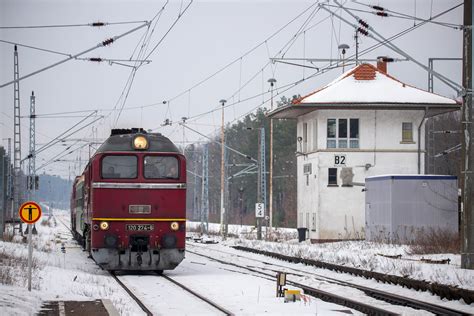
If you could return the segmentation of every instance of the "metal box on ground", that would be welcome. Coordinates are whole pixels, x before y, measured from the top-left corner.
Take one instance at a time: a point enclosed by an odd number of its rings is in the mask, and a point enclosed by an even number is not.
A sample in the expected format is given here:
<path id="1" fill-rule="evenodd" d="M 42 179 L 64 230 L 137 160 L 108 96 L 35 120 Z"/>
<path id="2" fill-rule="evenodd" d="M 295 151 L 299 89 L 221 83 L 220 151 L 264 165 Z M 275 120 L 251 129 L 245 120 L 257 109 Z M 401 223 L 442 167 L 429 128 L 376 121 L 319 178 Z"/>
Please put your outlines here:
<path id="1" fill-rule="evenodd" d="M 419 234 L 433 229 L 458 233 L 458 192 L 457 177 L 441 175 L 384 175 L 366 178 L 365 202 L 366 240 L 371 241 L 393 241 L 406 242 L 414 239 Z"/>

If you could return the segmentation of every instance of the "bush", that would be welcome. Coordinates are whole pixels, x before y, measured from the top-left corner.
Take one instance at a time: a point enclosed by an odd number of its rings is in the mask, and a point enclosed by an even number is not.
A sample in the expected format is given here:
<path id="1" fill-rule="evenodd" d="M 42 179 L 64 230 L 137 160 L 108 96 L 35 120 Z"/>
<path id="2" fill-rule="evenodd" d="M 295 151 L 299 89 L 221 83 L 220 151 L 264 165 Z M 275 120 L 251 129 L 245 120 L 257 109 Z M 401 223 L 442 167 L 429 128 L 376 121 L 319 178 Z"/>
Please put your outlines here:
<path id="1" fill-rule="evenodd" d="M 427 230 L 422 230 L 416 233 L 414 238 L 412 242 L 410 242 L 410 254 L 432 254 L 447 253 L 460 254 L 460 242 L 461 242 L 459 234 L 446 229 L 435 229 L 431 228 Z"/>
<path id="2" fill-rule="evenodd" d="M 27 258 L 20 257 L 16 257 L 9 253 L 4 249 L 0 249 L 0 283 L 8 285 L 18 285 L 18 282 L 26 283 L 27 277 L 28 266 L 28 262 Z M 34 257 L 32 263 L 32 270 L 35 275 L 38 267 L 37 261 Z"/>

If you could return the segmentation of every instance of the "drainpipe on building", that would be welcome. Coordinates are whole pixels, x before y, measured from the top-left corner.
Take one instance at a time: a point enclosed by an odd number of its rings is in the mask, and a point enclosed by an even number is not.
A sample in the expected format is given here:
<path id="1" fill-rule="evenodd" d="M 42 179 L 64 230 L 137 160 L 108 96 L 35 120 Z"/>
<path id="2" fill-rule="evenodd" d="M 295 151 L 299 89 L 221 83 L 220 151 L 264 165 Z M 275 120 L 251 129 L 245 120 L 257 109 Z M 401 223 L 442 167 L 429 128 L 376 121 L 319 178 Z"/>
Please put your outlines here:
<path id="1" fill-rule="evenodd" d="M 424 114 L 423 118 L 418 127 L 418 151 L 417 155 L 418 163 L 418 174 L 421 174 L 421 128 L 427 117 L 426 114 L 427 116 L 428 107 L 425 107 Z M 425 146 L 426 148 L 426 143 Z"/>

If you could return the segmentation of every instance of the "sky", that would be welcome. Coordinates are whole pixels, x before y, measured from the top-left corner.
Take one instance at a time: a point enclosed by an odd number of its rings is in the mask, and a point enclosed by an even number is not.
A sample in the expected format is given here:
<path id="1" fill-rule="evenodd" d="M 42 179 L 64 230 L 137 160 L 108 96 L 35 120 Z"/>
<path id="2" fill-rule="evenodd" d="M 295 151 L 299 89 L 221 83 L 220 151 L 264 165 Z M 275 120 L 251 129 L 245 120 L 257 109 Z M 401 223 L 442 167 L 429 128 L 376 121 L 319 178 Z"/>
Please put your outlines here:
<path id="1" fill-rule="evenodd" d="M 179 145 L 205 141 L 202 135 L 213 136 L 221 125 L 220 99 L 226 99 L 225 122 L 229 125 L 259 108 L 270 109 L 270 77 L 277 80 L 274 91 L 276 101 L 282 96 L 306 95 L 331 81 L 344 71 L 341 67 L 318 73 L 315 69 L 270 62 L 269 58 L 342 58 L 338 45 L 349 44 L 345 59 L 355 53 L 354 27 L 340 20 L 337 15 L 352 23 L 356 20 L 339 9 L 334 2 L 319 1 L 335 14 L 330 14 L 314 1 L 278 1 L 258 0 L 208 1 L 172 0 L 168 2 L 152 0 L 127 1 L 97 0 L 66 1 L 52 0 L 1 0 L 0 5 L 0 40 L 36 47 L 66 54 L 61 55 L 20 46 L 18 51 L 20 77 L 97 46 L 100 42 L 144 25 L 142 21 L 151 21 L 150 27 L 143 27 L 105 47 L 98 48 L 80 56 L 119 60 L 136 59 L 145 35 L 149 40 L 141 59 L 150 55 L 134 73 L 132 84 L 127 88 L 135 63 L 119 61 L 115 63 L 71 60 L 20 81 L 21 116 L 28 115 L 31 91 L 36 95 L 36 139 L 37 150 L 78 123 L 77 128 L 86 127 L 62 142 L 38 153 L 36 163 L 41 172 L 69 177 L 80 173 L 89 155 L 99 143 L 110 134 L 110 128 L 142 127 L 165 135 Z M 419 1 L 413 0 L 391 1 L 341 1 L 345 7 L 370 12 L 350 11 L 366 20 L 378 33 L 388 38 L 462 2 L 460 1 Z M 462 31 L 454 25 L 462 24 L 462 5 L 436 20 L 447 24 L 426 23 L 392 42 L 420 62 L 427 64 L 430 57 L 462 57 Z M 13 84 L 0 88 L 0 145 L 7 146 L 6 138 L 13 138 Z M 389 64 L 387 72 L 406 83 L 427 90 L 427 72 L 412 62 L 404 61 Z M 13 80 L 13 47 L 11 43 L 0 42 L 0 86 Z M 458 61 L 435 61 L 435 70 L 460 83 L 462 64 Z M 404 59 L 384 45 L 359 57 L 371 59 L 382 56 Z M 111 23 L 104 27 L 4 28 L 15 26 L 83 25 L 98 21 Z M 375 16 L 368 4 L 384 6 L 393 15 L 404 14 L 404 18 Z M 27 156 L 29 119 L 22 119 L 22 157 Z M 456 97 L 456 91 L 435 80 L 435 92 L 450 97 Z M 373 38 L 359 36 L 359 52 L 377 43 Z M 304 64 L 322 69 L 328 66 L 325 61 Z M 188 117 L 186 129 L 179 125 L 182 117 Z M 162 126 L 167 118 L 173 125 Z"/>

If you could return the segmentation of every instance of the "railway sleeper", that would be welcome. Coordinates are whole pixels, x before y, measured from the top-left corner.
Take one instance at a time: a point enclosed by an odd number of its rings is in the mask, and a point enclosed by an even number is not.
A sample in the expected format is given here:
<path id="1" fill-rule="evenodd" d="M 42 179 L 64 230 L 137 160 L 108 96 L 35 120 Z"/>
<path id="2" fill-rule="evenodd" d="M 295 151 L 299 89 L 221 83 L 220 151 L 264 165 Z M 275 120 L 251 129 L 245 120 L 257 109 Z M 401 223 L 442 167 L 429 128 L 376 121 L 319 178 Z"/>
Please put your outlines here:
<path id="1" fill-rule="evenodd" d="M 302 263 L 306 265 L 330 270 L 340 272 L 348 273 L 356 276 L 360 276 L 368 279 L 372 278 L 380 282 L 398 285 L 417 290 L 427 291 L 446 299 L 451 300 L 458 300 L 463 299 L 466 304 L 474 303 L 474 291 L 459 288 L 452 286 L 437 283 L 433 283 L 421 280 L 410 279 L 406 277 L 391 275 L 350 267 L 314 260 L 288 256 L 276 253 L 240 246 L 235 246 L 232 248 L 239 250 L 260 254 L 286 261 L 294 263 Z"/>

